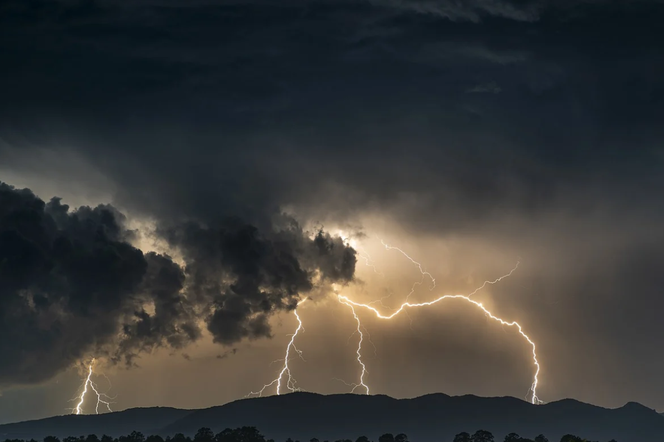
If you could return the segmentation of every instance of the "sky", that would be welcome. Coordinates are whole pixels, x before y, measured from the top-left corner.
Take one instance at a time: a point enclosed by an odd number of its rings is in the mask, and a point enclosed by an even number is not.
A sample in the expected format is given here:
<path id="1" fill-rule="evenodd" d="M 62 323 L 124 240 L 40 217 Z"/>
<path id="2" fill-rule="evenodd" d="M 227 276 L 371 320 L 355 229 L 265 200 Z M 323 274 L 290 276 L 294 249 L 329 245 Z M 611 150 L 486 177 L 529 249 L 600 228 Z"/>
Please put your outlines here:
<path id="1" fill-rule="evenodd" d="M 305 327 L 295 343 L 303 355 L 289 362 L 300 389 L 328 394 L 347 392 L 358 379 L 356 320 L 337 295 L 374 305 L 387 314 L 404 302 L 416 281 L 410 300 L 425 302 L 441 295 L 466 294 L 518 267 L 510 276 L 472 296 L 499 317 L 518 322 L 536 345 L 541 368 L 538 395 L 546 403 L 568 397 L 611 408 L 633 400 L 663 412 L 664 271 L 664 208 L 661 191 L 664 180 L 664 3 L 659 0 L 468 0 L 187 0 L 8 0 L 0 5 L 2 67 L 0 84 L 0 423 L 70 413 L 88 363 L 96 357 L 95 382 L 112 397 L 114 410 L 142 406 L 208 407 L 238 399 L 272 381 L 280 370 L 285 349 L 297 325 L 295 306 Z M 406 398 L 431 393 L 526 397 L 534 371 L 530 347 L 513 327 L 501 326 L 468 302 L 448 300 L 426 309 L 411 309 L 388 322 L 358 308 L 366 339 L 362 353 L 371 393 Z M 402 249 L 436 280 L 435 287 L 408 258 L 380 242 Z"/>

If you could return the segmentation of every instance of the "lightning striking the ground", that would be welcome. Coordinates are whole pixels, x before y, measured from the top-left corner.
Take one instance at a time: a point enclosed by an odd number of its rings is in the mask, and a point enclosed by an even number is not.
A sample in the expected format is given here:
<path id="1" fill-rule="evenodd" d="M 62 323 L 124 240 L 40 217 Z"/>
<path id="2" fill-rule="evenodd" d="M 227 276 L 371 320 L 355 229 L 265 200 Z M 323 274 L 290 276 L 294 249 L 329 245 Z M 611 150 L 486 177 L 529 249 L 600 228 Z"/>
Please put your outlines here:
<path id="1" fill-rule="evenodd" d="M 543 403 L 536 394 L 539 381 L 540 365 L 537 357 L 536 344 L 523 330 L 521 325 L 515 321 L 506 321 L 496 316 L 481 303 L 470 298 L 488 285 L 492 285 L 510 276 L 520 266 L 518 261 L 514 268 L 508 273 L 492 281 L 487 280 L 483 284 L 468 295 L 443 295 L 431 301 L 418 303 L 412 303 L 408 301 L 414 290 L 415 286 L 423 281 L 416 282 L 404 303 L 389 315 L 381 314 L 379 310 L 373 306 L 375 302 L 361 303 L 353 301 L 346 296 L 338 294 L 338 301 L 352 308 L 353 315 L 358 325 L 358 331 L 361 335 L 357 351 L 357 360 L 361 367 L 360 384 L 354 384 L 353 390 L 362 385 L 369 395 L 369 388 L 365 383 L 364 378 L 367 372 L 366 367 L 361 358 L 362 346 L 362 338 L 361 323 L 354 307 L 358 307 L 370 310 L 380 319 L 389 320 L 395 317 L 403 311 L 411 308 L 428 307 L 447 299 L 461 299 L 479 308 L 490 318 L 504 325 L 516 328 L 521 336 L 528 342 L 532 349 L 532 358 L 535 368 L 533 380 L 529 390 L 530 402 L 534 404 Z M 412 258 L 402 250 L 396 247 L 389 246 L 381 240 L 382 244 L 389 250 L 397 250 L 418 267 L 422 277 L 428 277 L 432 282 L 432 290 L 435 286 L 435 280 L 432 275 L 423 268 L 421 264 Z"/>
<path id="2" fill-rule="evenodd" d="M 361 371 L 359 379 L 359 383 L 353 384 L 346 384 L 352 387 L 351 393 L 354 393 L 356 389 L 361 387 L 365 389 L 367 395 L 371 394 L 370 393 L 370 388 L 364 381 L 365 376 L 368 372 L 366 366 L 362 360 L 362 346 L 364 338 L 361 322 L 356 312 L 353 304 L 344 300 L 339 297 L 339 301 L 343 304 L 347 305 L 350 309 L 357 324 L 357 332 L 359 336 L 358 346 L 356 351 L 357 357 L 357 361 L 361 368 Z"/>
<path id="3" fill-rule="evenodd" d="M 256 396 L 261 397 L 266 389 L 276 384 L 276 394 L 281 395 L 282 379 L 286 373 L 287 375 L 286 387 L 290 392 L 301 391 L 298 387 L 295 379 L 292 375 L 289 364 L 291 355 L 291 349 L 293 349 L 299 357 L 303 359 L 301 351 L 295 346 L 295 339 L 299 333 L 304 331 L 303 324 L 297 310 L 307 299 L 307 297 L 299 302 L 293 312 L 297 320 L 298 325 L 289 342 L 286 348 L 285 355 L 282 368 L 278 375 L 279 376 L 269 383 L 264 385 L 261 389 L 255 392 L 251 392 L 244 397 Z"/>
<path id="4" fill-rule="evenodd" d="M 373 304 L 379 304 L 385 308 L 389 308 L 381 302 L 391 295 L 366 303 L 355 302 L 347 296 L 337 293 L 337 300 L 342 304 L 349 307 L 356 323 L 356 332 L 359 337 L 356 352 L 356 359 L 360 368 L 359 383 L 350 383 L 337 379 L 352 388 L 351 393 L 361 388 L 366 394 L 370 394 L 370 388 L 366 381 L 366 377 L 368 373 L 367 367 L 362 358 L 363 344 L 367 333 L 362 324 L 356 308 L 366 309 L 374 313 L 378 319 L 391 320 L 402 312 L 408 313 L 408 309 L 432 306 L 446 299 L 459 299 L 471 304 L 483 311 L 486 316 L 504 326 L 514 327 L 527 342 L 531 346 L 533 363 L 535 367 L 535 371 L 528 395 L 530 402 L 534 404 L 542 403 L 537 394 L 537 388 L 539 383 L 540 365 L 537 355 L 536 343 L 524 332 L 522 327 L 517 321 L 507 321 L 495 315 L 481 303 L 470 298 L 489 285 L 493 285 L 512 275 L 519 267 L 520 261 L 507 273 L 494 280 L 487 280 L 468 295 L 444 295 L 428 302 L 410 302 L 410 298 L 418 286 L 423 284 L 427 278 L 431 283 L 430 290 L 436 289 L 436 281 L 432 274 L 402 249 L 387 244 L 381 239 L 381 244 L 388 250 L 393 250 L 397 251 L 417 267 L 421 275 L 421 279 L 415 282 L 403 303 L 389 314 L 382 314 Z M 276 394 L 281 395 L 284 376 L 286 376 L 285 387 L 291 392 L 300 391 L 292 374 L 289 363 L 291 358 L 291 349 L 302 359 L 302 352 L 295 346 L 295 340 L 299 333 L 304 331 L 302 321 L 298 313 L 298 309 L 305 300 L 299 302 L 294 312 L 298 325 L 286 347 L 283 363 L 281 370 L 276 378 L 256 392 L 251 392 L 245 397 L 262 396 L 266 390 L 276 384 Z M 377 274 L 384 276 L 382 272 L 378 270 L 371 257 L 362 247 L 354 242 L 353 247 L 359 251 L 359 256 L 365 261 L 365 265 L 373 270 Z M 350 240 L 342 235 L 342 238 L 350 243 Z"/>
<path id="5" fill-rule="evenodd" d="M 85 401 L 85 398 L 88 392 L 88 387 L 96 394 L 97 398 L 95 409 L 96 414 L 99 414 L 99 408 L 101 403 L 107 408 L 109 412 L 113 412 L 110 406 L 112 398 L 103 393 L 100 393 L 96 384 L 92 381 L 93 369 L 96 359 L 93 358 L 88 366 L 88 373 L 83 385 L 81 394 L 79 398 L 79 401 L 73 410 L 73 414 L 79 415 L 82 414 L 82 408 Z"/>
<path id="6" fill-rule="evenodd" d="M 531 339 L 523 330 L 520 324 L 515 321 L 508 322 L 492 314 L 483 304 L 472 299 L 465 295 L 444 295 L 432 301 L 421 303 L 403 303 L 396 311 L 389 315 L 383 315 L 375 308 L 369 305 L 356 302 L 343 295 L 338 295 L 338 299 L 342 303 L 371 310 L 380 319 L 388 320 L 393 318 L 405 309 L 410 308 L 430 306 L 446 299 L 462 299 L 474 305 L 479 308 L 490 318 L 504 325 L 512 327 L 516 327 L 519 333 L 530 345 L 532 349 L 532 356 L 533 362 L 536 368 L 532 384 L 529 391 L 531 404 L 541 404 L 542 402 L 537 395 L 538 378 L 540 370 L 540 365 L 537 358 L 536 345 Z M 363 368 L 362 375 L 364 375 L 364 364 L 362 364 Z M 362 349 L 358 349 L 358 354 L 361 350 Z"/>
<path id="7" fill-rule="evenodd" d="M 348 296 L 336 292 L 338 301 L 350 309 L 356 324 L 356 329 L 351 337 L 356 333 L 359 337 L 355 353 L 360 370 L 358 383 L 350 383 L 337 379 L 352 388 L 351 393 L 361 389 L 369 396 L 370 388 L 365 379 L 369 372 L 362 358 L 363 345 L 366 340 L 372 344 L 367 330 L 363 326 L 357 308 L 365 309 L 374 313 L 379 320 L 391 320 L 402 312 L 408 313 L 408 309 L 432 306 L 446 299 L 456 299 L 465 301 L 482 310 L 486 316 L 502 325 L 516 328 L 519 334 L 528 342 L 532 350 L 532 360 L 536 370 L 527 396 L 532 404 L 543 403 L 536 394 L 539 382 L 540 366 L 535 342 L 524 332 L 522 326 L 517 321 L 507 321 L 495 315 L 481 303 L 470 298 L 489 285 L 493 285 L 512 275 L 519 267 L 520 261 L 507 273 L 494 280 L 487 280 L 468 295 L 444 295 L 427 302 L 411 302 L 410 298 L 418 286 L 423 284 L 427 278 L 431 283 L 430 290 L 436 289 L 436 279 L 422 265 L 401 249 L 387 244 L 381 239 L 381 244 L 388 250 L 396 250 L 417 267 L 421 275 L 420 280 L 414 283 L 404 302 L 398 308 L 391 308 L 382 303 L 392 295 L 390 294 L 380 299 L 364 303 L 351 300 Z M 271 387 L 276 385 L 275 394 L 280 396 L 285 389 L 291 392 L 301 391 L 291 371 L 290 362 L 294 352 L 303 360 L 302 352 L 297 347 L 295 342 L 298 335 L 305 330 L 298 309 L 308 298 L 299 301 L 293 312 L 298 324 L 286 347 L 284 358 L 276 361 L 284 361 L 276 378 L 257 391 L 249 393 L 244 397 L 261 396 Z M 83 407 L 88 393 L 90 389 L 97 397 L 95 412 L 99 415 L 99 408 L 104 406 L 111 412 L 112 398 L 101 392 L 92 379 L 96 359 L 93 358 L 88 366 L 87 375 L 84 380 L 80 396 L 74 399 L 78 402 L 72 413 L 78 415 L 83 414 Z M 370 255 L 358 244 L 352 244 L 360 252 L 360 257 L 364 259 L 366 266 L 381 276 L 385 276 L 375 265 Z M 382 308 L 392 310 L 391 314 L 384 314 L 373 305 L 380 304 Z"/>

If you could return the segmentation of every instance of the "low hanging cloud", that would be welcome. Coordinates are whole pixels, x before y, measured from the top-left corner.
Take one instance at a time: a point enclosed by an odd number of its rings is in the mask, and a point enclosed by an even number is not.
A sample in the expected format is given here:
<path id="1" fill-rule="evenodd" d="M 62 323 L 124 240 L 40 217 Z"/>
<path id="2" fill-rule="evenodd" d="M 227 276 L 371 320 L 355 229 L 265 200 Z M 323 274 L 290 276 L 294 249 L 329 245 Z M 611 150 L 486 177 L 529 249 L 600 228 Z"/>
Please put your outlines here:
<path id="1" fill-rule="evenodd" d="M 245 338 L 270 337 L 269 316 L 273 313 L 294 308 L 299 300 L 318 284 L 351 281 L 354 272 L 355 252 L 338 239 L 320 232 L 312 239 L 293 222 L 289 230 L 263 233 L 249 224 L 236 220 L 205 227 L 192 223 L 170 228 L 167 239 L 184 252 L 186 265 L 184 270 L 167 255 L 145 253 L 129 244 L 134 234 L 124 226 L 125 216 L 112 206 L 82 207 L 72 211 L 56 197 L 46 204 L 30 191 L 0 183 L 0 335 L 4 337 L 0 342 L 0 386 L 43 382 L 82 358 L 104 355 L 115 361 L 132 365 L 136 356 L 162 346 L 180 349 L 201 337 L 200 323 L 202 318 L 215 341 L 229 346 Z"/>
<path id="2" fill-rule="evenodd" d="M 341 238 L 334 238 L 320 230 L 312 239 L 294 222 L 284 229 L 267 236 L 255 227 L 236 218 L 226 222 L 222 228 L 214 229 L 192 223 L 169 229 L 163 232 L 171 245 L 181 250 L 187 262 L 188 290 L 196 300 L 211 300 L 207 314 L 207 326 L 215 341 L 229 345 L 244 338 L 270 337 L 269 314 L 279 310 L 290 310 L 296 307 L 302 293 L 308 293 L 314 288 L 313 277 L 319 278 L 323 282 L 349 282 L 353 277 L 356 260 L 355 251 L 344 244 Z"/>

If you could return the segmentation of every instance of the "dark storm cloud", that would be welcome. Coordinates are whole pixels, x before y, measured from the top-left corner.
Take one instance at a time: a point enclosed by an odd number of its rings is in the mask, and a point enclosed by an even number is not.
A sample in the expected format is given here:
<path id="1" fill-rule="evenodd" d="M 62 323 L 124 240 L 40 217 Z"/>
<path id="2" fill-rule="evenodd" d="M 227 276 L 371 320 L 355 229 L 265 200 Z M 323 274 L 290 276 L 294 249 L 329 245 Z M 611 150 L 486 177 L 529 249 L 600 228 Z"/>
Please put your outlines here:
<path id="1" fill-rule="evenodd" d="M 631 359 L 647 360 L 664 370 L 664 361 L 640 348 L 641 328 L 651 336 L 663 335 L 662 323 L 649 316 L 662 309 L 658 250 L 663 250 L 661 193 L 664 161 L 664 61 L 663 7 L 661 1 L 401 1 L 397 0 L 296 2 L 156 1 L 130 2 L 2 2 L 1 22 L 3 62 L 0 111 L 0 167 L 27 170 L 56 181 L 81 173 L 78 167 L 36 163 L 33 153 L 40 149 L 72 151 L 115 185 L 114 203 L 125 212 L 155 219 L 161 233 L 185 252 L 184 287 L 193 306 L 212 300 L 201 313 L 218 340 L 269 335 L 265 315 L 274 308 L 293 308 L 295 289 L 307 289 L 313 267 L 329 278 L 349 279 L 352 257 L 333 241 L 311 240 L 274 220 L 282 207 L 293 207 L 302 221 L 351 220 L 358 214 L 371 211 L 418 234 L 467 235 L 513 251 L 524 258 L 523 271 L 530 278 L 508 299 L 526 310 L 549 358 L 547 368 L 560 385 L 569 378 L 569 394 L 587 383 L 570 370 L 568 360 L 587 360 L 599 346 L 579 342 L 607 342 L 602 357 L 624 378 L 634 379 Z M 185 304 L 173 310 L 170 299 L 184 275 L 164 277 L 162 301 L 169 329 L 188 340 Z M 135 308 L 127 335 L 142 337 L 165 328 Z M 652 384 L 636 380 L 628 386 L 653 399 Z M 616 385 L 607 378 L 588 373 L 586 377 Z M 633 327 L 620 318 L 637 319 L 644 318 Z M 228 224 L 233 215 L 243 221 Z"/>
<path id="2" fill-rule="evenodd" d="M 256 338 L 270 336 L 269 315 L 277 310 L 289 310 L 295 308 L 302 294 L 310 292 L 313 288 L 312 279 L 316 276 L 331 282 L 348 283 L 353 279 L 356 259 L 354 250 L 340 240 L 320 231 L 310 240 L 294 221 L 288 222 L 288 228 L 271 233 L 269 237 L 255 227 L 235 219 L 225 222 L 221 229 L 212 229 L 191 223 L 177 228 L 172 228 L 163 234 L 171 244 L 181 250 L 187 263 L 186 271 L 191 293 L 199 299 L 213 299 L 213 304 L 208 316 L 207 325 L 216 342 L 231 344 L 245 338 Z"/>
<path id="3" fill-rule="evenodd" d="M 185 276 L 181 268 L 167 256 L 162 256 L 151 252 L 144 255 L 147 265 L 141 284 L 137 289 L 134 297 L 136 307 L 133 312 L 133 321 L 126 323 L 122 326 L 122 340 L 114 351 L 114 358 L 118 360 L 123 359 L 130 364 L 139 352 L 148 352 L 164 343 L 173 348 L 182 348 L 201 337 L 195 314 L 195 305 L 186 297 L 182 293 L 185 281 Z M 151 315 L 144 307 L 146 303 L 155 310 Z"/>
<path id="4" fill-rule="evenodd" d="M 151 253 L 144 254 L 126 242 L 133 234 L 123 226 L 124 216 L 111 206 L 82 207 L 72 212 L 55 197 L 47 204 L 26 189 L 19 190 L 0 182 L 0 345 L 0 386 L 44 381 L 83 357 L 107 355 L 113 359 L 131 364 L 136 356 L 162 346 L 179 349 L 200 338 L 197 313 L 209 311 L 206 322 L 216 341 L 231 345 L 244 338 L 269 336 L 268 315 L 278 310 L 294 308 L 301 294 L 311 291 L 316 272 L 334 282 L 348 282 L 353 278 L 354 251 L 321 232 L 312 241 L 301 230 L 275 233 L 270 240 L 261 236 L 255 227 L 237 222 L 215 230 L 186 225 L 174 243 L 182 249 L 188 264 L 185 272 L 167 256 Z M 298 248 L 316 248 L 316 254 Z M 341 262 L 333 263 L 335 255 Z"/>
<path id="5" fill-rule="evenodd" d="M 379 6 L 355 2 L 273 3 L 181 2 L 142 2 L 120 8 L 111 3 L 43 2 L 40 9 L 21 2 L 14 10 L 15 20 L 7 23 L 14 43 L 7 51 L 10 70 L 5 73 L 4 141 L 11 146 L 71 145 L 118 184 L 116 200 L 128 209 L 166 218 L 195 216 L 206 220 L 235 214 L 259 224 L 285 204 L 321 205 L 341 211 L 373 204 L 397 208 L 400 213 L 422 213 L 435 202 L 443 213 L 428 217 L 436 226 L 440 215 L 456 226 L 471 226 L 496 206 L 516 215 L 550 206 L 562 188 L 610 188 L 617 199 L 626 198 L 627 183 L 638 195 L 663 158 L 651 141 L 661 135 L 662 101 L 660 38 L 656 31 L 658 2 L 637 2 L 625 11 L 611 2 L 566 2 L 565 8 L 553 2 L 376 2 Z M 448 21 L 434 14 L 409 13 L 396 5 L 425 3 L 452 10 L 482 11 L 484 22 Z M 538 10 L 537 21 L 513 21 L 501 10 Z M 501 94 L 467 94 L 480 85 L 490 85 Z M 642 167 L 649 171 L 637 183 L 629 171 Z M 416 155 L 404 154 L 402 145 L 416 149 Z M 629 152 L 620 146 L 629 141 Z"/>
<path id="6" fill-rule="evenodd" d="M 114 338 L 131 297 L 143 278 L 147 265 L 142 253 L 122 240 L 123 229 L 109 207 L 85 208 L 70 214 L 68 208 L 55 198 L 47 205 L 28 190 L 17 190 L 0 182 L 0 326 L 2 362 L 0 366 L 0 384 L 5 385 L 15 382 L 37 382 L 48 378 L 84 355 L 86 350 L 97 346 L 102 347 Z"/>

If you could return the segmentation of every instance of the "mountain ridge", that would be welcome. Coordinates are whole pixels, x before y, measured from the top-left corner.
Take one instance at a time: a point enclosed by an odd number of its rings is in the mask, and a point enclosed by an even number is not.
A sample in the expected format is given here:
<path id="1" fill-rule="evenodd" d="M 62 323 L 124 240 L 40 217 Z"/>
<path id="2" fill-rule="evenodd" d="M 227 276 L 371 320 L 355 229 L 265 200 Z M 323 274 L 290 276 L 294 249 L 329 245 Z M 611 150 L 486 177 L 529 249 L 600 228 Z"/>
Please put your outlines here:
<path id="1" fill-rule="evenodd" d="M 406 433 L 413 442 L 438 442 L 451 441 L 456 433 L 463 431 L 473 432 L 479 429 L 491 431 L 499 442 L 507 433 L 514 432 L 530 438 L 543 432 L 553 442 L 568 433 L 598 441 L 642 442 L 664 433 L 664 417 L 655 411 L 635 402 L 629 402 L 618 408 L 606 408 L 584 403 L 573 399 L 565 399 L 542 405 L 534 405 L 514 397 L 481 397 L 473 395 L 451 396 L 441 393 L 433 393 L 414 398 L 397 399 L 384 395 L 322 394 L 300 392 L 277 396 L 239 399 L 225 404 L 202 409 L 186 410 L 168 407 L 145 407 L 98 415 L 75 416 L 71 415 L 0 425 L 0 438 L 42 439 L 46 435 L 65 436 L 90 434 L 118 436 L 134 431 L 165 436 L 180 433 L 192 436 L 200 427 L 208 427 L 215 431 L 243 426 L 255 426 L 266 436 L 280 442 L 288 438 L 305 441 L 315 437 L 321 440 L 353 439 L 364 434 L 374 441 L 383 433 Z"/>

